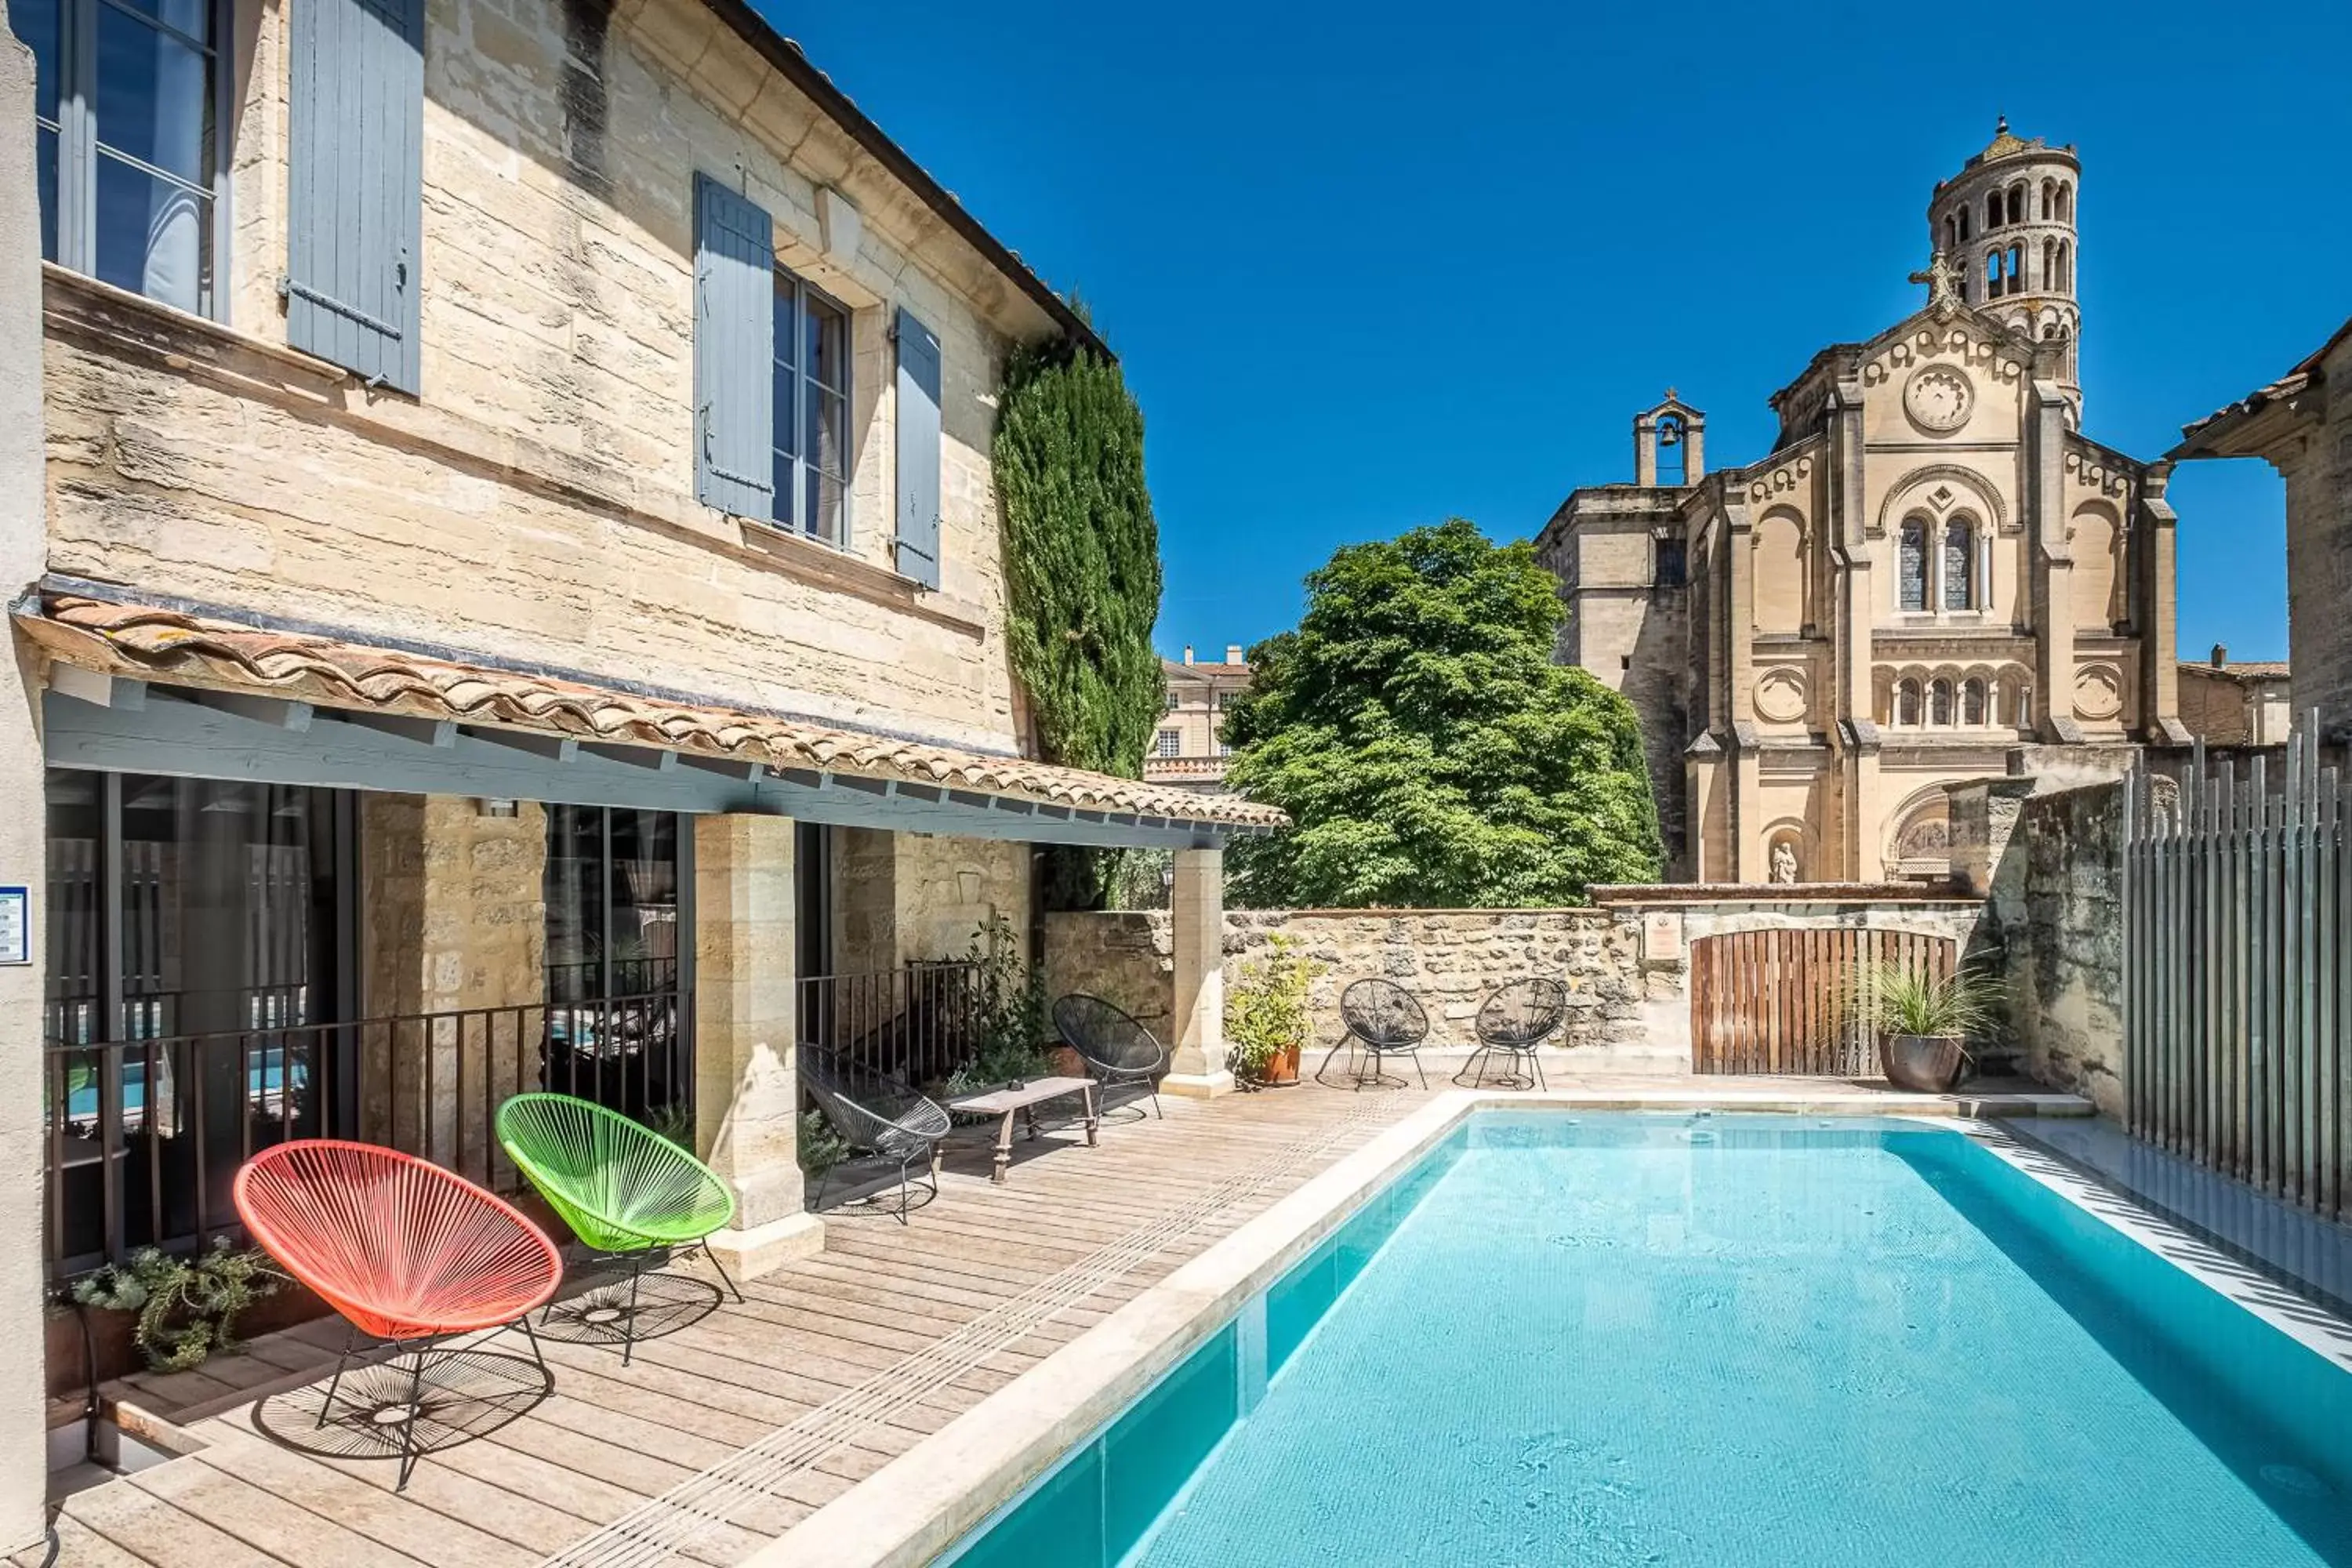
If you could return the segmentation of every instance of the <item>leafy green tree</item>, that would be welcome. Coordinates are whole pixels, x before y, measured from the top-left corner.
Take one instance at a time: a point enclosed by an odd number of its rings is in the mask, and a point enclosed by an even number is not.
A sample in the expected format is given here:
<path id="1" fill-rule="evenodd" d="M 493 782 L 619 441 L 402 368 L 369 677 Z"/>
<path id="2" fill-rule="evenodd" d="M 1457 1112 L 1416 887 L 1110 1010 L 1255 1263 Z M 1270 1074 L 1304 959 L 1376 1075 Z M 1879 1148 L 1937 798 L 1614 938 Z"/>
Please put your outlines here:
<path id="1" fill-rule="evenodd" d="M 1632 706 L 1585 672 L 1551 661 L 1562 613 L 1554 579 L 1537 563 L 1530 542 L 1496 546 L 1458 518 L 1391 541 L 1344 547 L 1307 579 L 1308 604 L 1299 626 L 1252 649 L 1253 687 L 1228 714 L 1229 782 L 1253 798 L 1289 812 L 1294 830 L 1236 847 L 1236 898 L 1257 906 L 1533 907 L 1581 901 L 1590 883 L 1654 880 L 1662 860 L 1655 808 Z"/>
<path id="2" fill-rule="evenodd" d="M 1145 479 L 1143 418 L 1117 363 L 1065 342 L 1017 350 L 1008 365 L 992 455 L 1003 519 L 1008 587 L 1008 640 L 1013 668 L 1028 696 L 1040 747 L 1049 762 L 1135 778 L 1164 704 L 1163 674 L 1150 635 L 1159 612 L 1162 584 L 1156 523 Z M 1048 901 L 1069 908 L 1098 903 L 1118 866 L 1115 855 L 1057 850 L 1047 857 Z"/>

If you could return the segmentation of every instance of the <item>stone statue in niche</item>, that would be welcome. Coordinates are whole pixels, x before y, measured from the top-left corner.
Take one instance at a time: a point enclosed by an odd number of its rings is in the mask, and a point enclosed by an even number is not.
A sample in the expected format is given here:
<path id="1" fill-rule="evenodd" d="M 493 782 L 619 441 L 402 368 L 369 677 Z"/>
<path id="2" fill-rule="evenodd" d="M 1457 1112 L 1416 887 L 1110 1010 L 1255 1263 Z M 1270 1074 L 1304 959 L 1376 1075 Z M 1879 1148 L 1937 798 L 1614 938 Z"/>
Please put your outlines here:
<path id="1" fill-rule="evenodd" d="M 1796 854 L 1790 842 L 1784 838 L 1773 845 L 1769 859 L 1769 879 L 1773 884 L 1792 885 L 1799 881 L 1799 868 Z"/>

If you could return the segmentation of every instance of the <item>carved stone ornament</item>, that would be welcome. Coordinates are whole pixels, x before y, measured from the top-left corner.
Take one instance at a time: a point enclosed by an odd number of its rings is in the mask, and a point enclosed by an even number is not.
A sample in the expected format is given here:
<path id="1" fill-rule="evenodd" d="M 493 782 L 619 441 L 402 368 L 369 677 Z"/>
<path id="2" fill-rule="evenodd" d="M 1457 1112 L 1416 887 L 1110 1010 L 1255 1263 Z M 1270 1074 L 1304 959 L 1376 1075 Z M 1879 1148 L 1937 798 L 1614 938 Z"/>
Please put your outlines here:
<path id="1" fill-rule="evenodd" d="M 1929 307 L 1940 316 L 1948 317 L 1961 308 L 1962 268 L 1938 248 L 1932 253 L 1930 261 L 1925 269 L 1910 273 L 1908 281 L 1927 285 L 1929 289 Z"/>
<path id="2" fill-rule="evenodd" d="M 1976 392 L 1967 374 L 1948 364 L 1930 363 L 1915 372 L 1905 385 L 1902 404 L 1908 417 L 1923 431 L 1938 435 L 1950 433 L 1965 424 L 1973 406 Z"/>

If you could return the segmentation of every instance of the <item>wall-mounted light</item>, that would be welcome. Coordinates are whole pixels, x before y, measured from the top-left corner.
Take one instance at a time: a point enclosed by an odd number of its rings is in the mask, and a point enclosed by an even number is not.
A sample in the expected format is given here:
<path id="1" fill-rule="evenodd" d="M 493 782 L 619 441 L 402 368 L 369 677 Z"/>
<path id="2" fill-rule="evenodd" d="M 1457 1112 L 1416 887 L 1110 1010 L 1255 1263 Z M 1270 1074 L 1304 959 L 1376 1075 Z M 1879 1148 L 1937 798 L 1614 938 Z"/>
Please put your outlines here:
<path id="1" fill-rule="evenodd" d="M 495 798 L 484 797 L 477 799 L 477 811 L 478 816 L 495 818 L 514 818 L 519 816 L 519 801 L 512 798 Z"/>

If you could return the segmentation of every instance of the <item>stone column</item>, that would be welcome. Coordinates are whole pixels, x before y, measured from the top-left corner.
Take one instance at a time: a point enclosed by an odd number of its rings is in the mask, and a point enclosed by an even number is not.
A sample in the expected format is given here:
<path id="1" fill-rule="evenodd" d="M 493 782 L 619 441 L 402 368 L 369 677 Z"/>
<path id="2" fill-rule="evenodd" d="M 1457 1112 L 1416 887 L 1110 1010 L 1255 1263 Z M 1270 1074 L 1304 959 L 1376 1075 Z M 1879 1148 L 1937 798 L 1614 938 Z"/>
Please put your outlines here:
<path id="1" fill-rule="evenodd" d="M 736 1225 L 710 1238 L 712 1247 L 738 1279 L 768 1273 L 789 1260 L 822 1249 L 823 1226 L 804 1210 L 803 1183 L 797 1157 L 798 1121 L 794 825 L 788 817 L 720 813 L 693 819 L 695 1080 L 698 1151 L 737 1195 Z"/>
<path id="2" fill-rule="evenodd" d="M 0 1237 L 14 1238 L 0 1249 L 0 1342 L 18 1348 L 0 1362 L 0 1555 L 37 1543 L 44 1531 L 46 1466 L 44 1405 L 42 1247 L 44 1068 L 42 1033 L 45 832 L 42 799 L 44 763 L 38 723 L 41 669 L 31 650 L 10 635 L 0 657 L 0 797 L 12 806 L 0 814 L 0 883 L 27 889 L 30 964 L 0 968 Z M 0 364 L 11 367 L 0 379 L 0 604 L 13 603 L 39 578 L 45 563 L 41 302 L 37 185 L 34 175 L 34 58 L 7 25 L 8 0 L 0 0 Z"/>
<path id="3" fill-rule="evenodd" d="M 520 801 L 513 816 L 487 816 L 474 797 L 370 793 L 361 796 L 362 1016 L 375 1018 L 467 1013 L 469 1016 L 367 1028 L 362 1032 L 362 1136 L 478 1174 L 504 1157 L 491 1148 L 484 1102 L 538 1087 L 537 1047 L 546 998 L 544 878 L 547 837 L 544 806 Z"/>
<path id="4" fill-rule="evenodd" d="M 1171 897 L 1174 996 L 1172 1069 L 1160 1086 L 1168 1093 L 1206 1099 L 1232 1091 L 1235 1082 L 1226 1065 L 1223 1028 L 1223 931 L 1222 848 L 1193 848 L 1175 851 Z"/>

